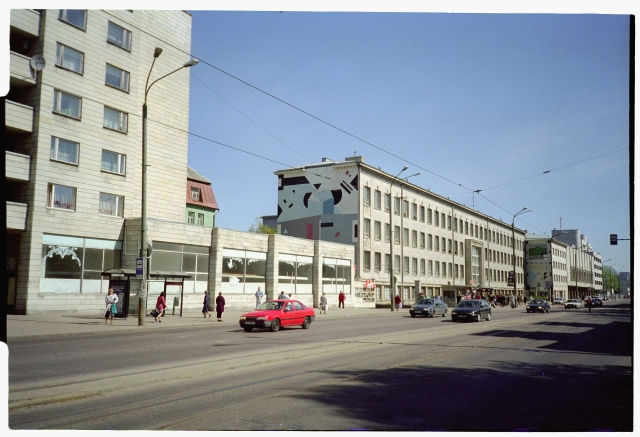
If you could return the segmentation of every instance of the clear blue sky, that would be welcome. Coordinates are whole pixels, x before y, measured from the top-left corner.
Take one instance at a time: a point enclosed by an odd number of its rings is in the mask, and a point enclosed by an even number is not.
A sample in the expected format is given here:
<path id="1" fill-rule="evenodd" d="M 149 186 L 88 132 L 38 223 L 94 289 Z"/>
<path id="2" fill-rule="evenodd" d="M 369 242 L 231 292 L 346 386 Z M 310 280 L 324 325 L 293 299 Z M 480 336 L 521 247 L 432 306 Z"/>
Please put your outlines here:
<path id="1" fill-rule="evenodd" d="M 629 271 L 631 242 L 609 246 L 609 233 L 630 238 L 629 130 L 629 17 L 624 15 L 550 14 L 381 13 L 193 11 L 192 55 L 377 147 L 374 147 L 337 130 L 203 63 L 191 70 L 190 132 L 260 156 L 254 156 L 191 136 L 188 163 L 211 181 L 220 207 L 217 226 L 246 231 L 258 216 L 277 213 L 277 170 L 319 161 L 325 156 L 338 161 L 355 154 L 364 156 L 367 163 L 395 174 L 405 165 L 411 166 L 406 175 L 422 171 L 412 182 L 509 223 L 523 206 L 535 211 L 516 218 L 516 226 L 534 233 L 550 235 L 552 229 L 580 229 L 609 265 Z"/>

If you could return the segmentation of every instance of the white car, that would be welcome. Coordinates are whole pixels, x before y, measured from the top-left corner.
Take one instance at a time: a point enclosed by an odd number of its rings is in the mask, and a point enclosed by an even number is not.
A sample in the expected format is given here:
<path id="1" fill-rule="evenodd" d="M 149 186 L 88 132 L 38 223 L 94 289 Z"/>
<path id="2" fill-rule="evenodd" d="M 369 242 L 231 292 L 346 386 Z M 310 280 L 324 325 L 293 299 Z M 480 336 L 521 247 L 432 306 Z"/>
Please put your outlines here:
<path id="1" fill-rule="evenodd" d="M 564 303 L 565 309 L 573 308 L 580 309 L 582 306 L 582 304 L 580 300 L 578 299 L 569 299 Z"/>

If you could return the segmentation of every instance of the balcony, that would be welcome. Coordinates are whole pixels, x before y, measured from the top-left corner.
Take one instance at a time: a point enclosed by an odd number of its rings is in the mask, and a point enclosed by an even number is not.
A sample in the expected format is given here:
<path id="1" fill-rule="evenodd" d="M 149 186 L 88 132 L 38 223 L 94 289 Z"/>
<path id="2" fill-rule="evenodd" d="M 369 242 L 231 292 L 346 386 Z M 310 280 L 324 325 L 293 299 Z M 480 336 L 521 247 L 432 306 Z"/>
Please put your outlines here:
<path id="1" fill-rule="evenodd" d="M 30 67 L 30 58 L 12 51 L 10 53 L 10 85 L 11 89 L 35 85 L 34 73 Z"/>
<path id="2" fill-rule="evenodd" d="M 10 18 L 10 22 L 11 32 L 14 32 L 24 38 L 37 38 L 39 35 L 40 13 L 31 9 L 11 9 Z"/>
<path id="3" fill-rule="evenodd" d="M 8 132 L 21 133 L 29 133 L 33 132 L 33 115 L 34 111 L 32 107 L 11 101 L 5 100 L 5 124 Z"/>
<path id="4" fill-rule="evenodd" d="M 30 156 L 7 151 L 5 153 L 5 172 L 7 180 L 22 181 L 29 181 L 30 177 Z"/>
<path id="5" fill-rule="evenodd" d="M 24 231 L 26 228 L 26 222 L 28 206 L 25 204 L 7 201 L 6 204 L 6 230 L 17 230 Z"/>

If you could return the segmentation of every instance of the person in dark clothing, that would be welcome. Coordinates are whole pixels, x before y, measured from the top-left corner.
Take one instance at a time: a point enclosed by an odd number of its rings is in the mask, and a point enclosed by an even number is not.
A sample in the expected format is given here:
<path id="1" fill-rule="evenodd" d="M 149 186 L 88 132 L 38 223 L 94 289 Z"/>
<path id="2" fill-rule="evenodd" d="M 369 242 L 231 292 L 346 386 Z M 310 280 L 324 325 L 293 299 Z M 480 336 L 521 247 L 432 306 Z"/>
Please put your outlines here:
<path id="1" fill-rule="evenodd" d="M 219 294 L 215 302 L 216 302 L 216 306 L 217 320 L 222 323 L 223 311 L 224 313 L 225 300 L 223 296 L 222 297 L 222 292 L 219 292 Z"/>
<path id="2" fill-rule="evenodd" d="M 210 304 L 210 296 L 208 291 L 205 291 L 204 298 L 202 313 L 203 313 L 203 317 L 206 318 L 207 316 L 211 317 L 211 314 L 210 314 L 208 309 Z"/>

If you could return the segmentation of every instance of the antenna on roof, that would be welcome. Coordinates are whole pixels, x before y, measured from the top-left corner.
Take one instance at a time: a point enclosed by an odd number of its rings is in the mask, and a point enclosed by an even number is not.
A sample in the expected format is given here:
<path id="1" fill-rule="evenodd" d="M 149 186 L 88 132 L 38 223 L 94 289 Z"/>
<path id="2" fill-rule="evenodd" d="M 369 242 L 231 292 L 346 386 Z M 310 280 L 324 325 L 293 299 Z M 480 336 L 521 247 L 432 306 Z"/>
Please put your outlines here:
<path id="1" fill-rule="evenodd" d="M 354 158 L 356 156 L 357 152 L 357 151 L 352 152 L 354 153 Z"/>

